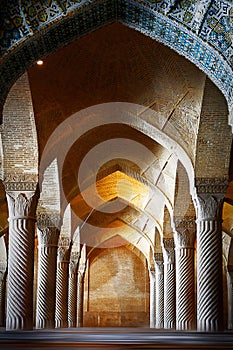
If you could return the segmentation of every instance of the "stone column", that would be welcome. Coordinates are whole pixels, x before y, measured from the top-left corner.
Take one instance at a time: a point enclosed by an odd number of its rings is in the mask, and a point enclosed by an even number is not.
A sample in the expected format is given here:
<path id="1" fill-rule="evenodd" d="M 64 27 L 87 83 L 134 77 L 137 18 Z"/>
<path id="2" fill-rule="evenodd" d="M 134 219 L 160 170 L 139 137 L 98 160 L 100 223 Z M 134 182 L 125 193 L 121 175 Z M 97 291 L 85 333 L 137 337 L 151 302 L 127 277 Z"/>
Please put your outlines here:
<path id="1" fill-rule="evenodd" d="M 158 329 L 162 329 L 164 326 L 164 269 L 163 254 L 161 253 L 155 253 L 154 260 L 155 258 L 155 271 L 156 289 L 155 298 L 156 302 L 155 309 L 156 310 L 155 327 Z"/>
<path id="2" fill-rule="evenodd" d="M 68 327 L 76 327 L 76 323 L 77 319 L 76 314 L 77 316 L 77 275 L 78 259 L 78 255 L 76 258 L 72 255 L 71 260 L 71 261 L 69 265 L 69 276 L 68 297 Z"/>
<path id="3" fill-rule="evenodd" d="M 207 332 L 216 332 L 222 329 L 223 311 L 223 305 L 222 301 L 223 297 L 222 278 L 222 210 L 224 195 L 226 189 L 227 183 L 220 179 L 196 179 L 197 194 L 195 198 L 195 202 L 197 221 L 197 330 Z"/>
<path id="4" fill-rule="evenodd" d="M 83 327 L 83 304 L 84 288 L 84 275 L 79 271 L 78 270 L 77 279 L 77 327 Z"/>
<path id="5" fill-rule="evenodd" d="M 156 287 L 155 276 L 155 268 L 156 267 L 152 266 L 149 268 L 150 286 L 150 328 L 155 328 L 156 313 L 155 302 L 155 291 Z"/>
<path id="6" fill-rule="evenodd" d="M 62 246 L 58 248 L 57 265 L 56 289 L 56 298 L 55 321 L 55 328 L 68 328 L 68 278 L 69 274 L 70 252 L 70 248 Z"/>
<path id="7" fill-rule="evenodd" d="M 37 190 L 37 183 L 5 183 L 9 214 L 9 247 L 8 270 L 7 308 L 6 319 L 6 330 L 29 330 L 33 328 L 33 285 L 34 263 L 34 247 L 35 225 L 36 208 L 38 200 Z"/>
<path id="8" fill-rule="evenodd" d="M 176 254 L 176 329 L 184 331 L 185 330 L 192 330 L 196 327 L 195 321 L 196 317 L 195 306 L 195 284 L 194 261 L 194 251 L 195 229 L 195 218 L 192 217 L 185 219 L 176 224 L 175 238 Z"/>
<path id="9" fill-rule="evenodd" d="M 164 329 L 174 329 L 176 320 L 176 285 L 175 264 L 175 260 L 174 239 L 172 238 L 164 238 L 163 241 L 164 266 Z"/>
<path id="10" fill-rule="evenodd" d="M 42 213 L 38 215 L 37 223 L 38 231 L 38 278 L 37 295 L 36 318 L 36 328 L 55 328 L 55 307 L 56 285 L 56 272 L 57 256 L 58 242 L 60 231 L 61 219 L 59 213 Z"/>
<path id="11" fill-rule="evenodd" d="M 7 264 L 2 262 L 1 264 L 0 262 L 0 327 L 4 327 L 5 325 L 5 304 L 6 298 L 5 300 L 6 292 L 6 277 L 7 271 L 6 273 L 7 265 Z"/>

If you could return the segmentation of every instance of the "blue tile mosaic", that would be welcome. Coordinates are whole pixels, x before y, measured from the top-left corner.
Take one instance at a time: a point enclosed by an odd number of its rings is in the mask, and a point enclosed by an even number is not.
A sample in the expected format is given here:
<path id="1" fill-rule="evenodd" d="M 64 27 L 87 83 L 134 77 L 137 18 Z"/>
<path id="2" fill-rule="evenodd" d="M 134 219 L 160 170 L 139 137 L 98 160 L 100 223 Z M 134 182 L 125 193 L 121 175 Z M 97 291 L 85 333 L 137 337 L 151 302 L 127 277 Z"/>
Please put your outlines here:
<path id="1" fill-rule="evenodd" d="M 233 2 L 224 0 L 83 0 L 2 0 L 0 9 L 0 102 L 4 100 L 6 92 L 14 80 L 38 58 L 46 55 L 69 43 L 76 38 L 96 29 L 112 21 L 119 21 L 163 43 L 183 55 L 195 64 L 209 76 L 223 92 L 229 104 L 233 104 Z"/>

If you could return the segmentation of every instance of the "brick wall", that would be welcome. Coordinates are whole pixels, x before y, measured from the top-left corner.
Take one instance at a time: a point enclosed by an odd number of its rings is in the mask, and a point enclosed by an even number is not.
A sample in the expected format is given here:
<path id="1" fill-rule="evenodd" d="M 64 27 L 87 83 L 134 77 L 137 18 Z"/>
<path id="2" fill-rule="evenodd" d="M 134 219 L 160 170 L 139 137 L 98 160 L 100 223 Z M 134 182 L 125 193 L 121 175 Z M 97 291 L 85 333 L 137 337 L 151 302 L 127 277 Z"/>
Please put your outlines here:
<path id="1" fill-rule="evenodd" d="M 4 154 L 4 173 L 7 174 L 11 173 L 24 174 L 38 174 L 38 152 L 36 130 L 30 88 L 27 73 L 26 73 L 20 77 L 10 90 L 3 111 L 3 129 L 2 138 Z"/>
<path id="2" fill-rule="evenodd" d="M 85 303 L 84 326 L 149 326 L 149 321 L 148 317 L 149 313 L 149 291 L 148 270 L 146 264 L 145 258 L 142 260 L 125 246 L 114 248 L 102 249 L 100 253 L 90 264 L 90 266 L 86 273 L 85 284 Z"/>

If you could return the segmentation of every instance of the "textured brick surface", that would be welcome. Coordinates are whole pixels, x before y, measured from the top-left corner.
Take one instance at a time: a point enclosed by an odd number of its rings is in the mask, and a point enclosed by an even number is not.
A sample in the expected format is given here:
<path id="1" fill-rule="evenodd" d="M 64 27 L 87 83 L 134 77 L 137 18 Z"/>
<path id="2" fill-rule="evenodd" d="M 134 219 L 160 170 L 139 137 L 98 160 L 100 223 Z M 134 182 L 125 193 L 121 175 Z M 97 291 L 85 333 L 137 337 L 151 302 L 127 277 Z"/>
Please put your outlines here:
<path id="1" fill-rule="evenodd" d="M 148 272 L 145 259 L 143 261 L 126 247 L 123 246 L 112 249 L 103 249 L 100 253 L 90 264 L 89 273 L 87 277 L 89 282 L 85 292 L 86 300 L 86 308 L 84 316 L 84 326 L 148 326 L 149 322 L 148 318 L 149 310 L 149 289 Z"/>

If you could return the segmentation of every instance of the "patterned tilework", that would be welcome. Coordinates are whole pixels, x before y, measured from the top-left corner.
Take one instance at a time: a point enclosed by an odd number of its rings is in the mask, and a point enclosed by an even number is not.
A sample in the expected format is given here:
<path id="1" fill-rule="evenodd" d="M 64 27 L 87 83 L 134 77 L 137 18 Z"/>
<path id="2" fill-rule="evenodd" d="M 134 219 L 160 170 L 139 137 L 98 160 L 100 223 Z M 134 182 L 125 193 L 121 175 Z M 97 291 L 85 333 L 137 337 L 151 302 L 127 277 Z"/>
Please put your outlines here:
<path id="1" fill-rule="evenodd" d="M 221 51 L 223 55 L 229 63 L 233 66 L 233 6 L 233 2 L 226 4 L 226 1 L 219 0 L 215 0 L 212 4 L 207 14 L 206 15 L 206 19 L 204 23 L 201 31 L 200 36 L 203 40 L 207 41 L 214 47 L 219 51 Z"/>
<path id="2" fill-rule="evenodd" d="M 92 3 L 82 9 L 82 11 L 75 11 L 72 16 L 68 16 L 66 17 L 48 30 L 47 28 L 41 30 L 40 33 L 35 33 L 33 37 L 29 37 L 20 47 L 21 49 L 10 52 L 2 61 L 0 65 L 0 110 L 11 86 L 17 78 L 35 62 L 38 58 L 42 58 L 71 42 L 76 38 L 81 36 L 116 20 L 116 9 L 114 0 L 101 0 Z"/>
<path id="3" fill-rule="evenodd" d="M 209 75 L 211 79 L 215 82 L 225 95 L 229 103 L 233 102 L 232 90 L 233 70 L 233 2 L 225 0 L 10 0 L 2 0 L 0 8 L 0 59 L 3 63 L 0 68 L 0 94 L 5 90 L 7 85 L 11 85 L 12 79 L 16 79 L 33 61 L 50 53 L 70 42 L 77 37 L 96 29 L 111 21 L 118 20 L 167 45 L 193 62 L 201 69 Z M 15 47 L 19 47 L 14 56 L 11 55 Z M 37 40 L 32 40 L 32 36 L 38 36 Z M 4 98 L 0 95 L 0 100 Z"/>
<path id="4" fill-rule="evenodd" d="M 140 5 L 136 2 L 124 0 L 120 0 L 118 10 L 118 19 L 129 26 L 136 29 L 145 34 L 163 43 L 178 52 L 184 55 L 188 59 L 194 63 L 209 76 L 224 93 L 229 103 L 232 103 L 233 95 L 233 74 L 232 69 L 222 57 L 212 48 L 191 32 L 180 26 L 161 14 L 161 15 Z"/>
<path id="5" fill-rule="evenodd" d="M 18 0 L 8 1 L 4 6 L 2 4 L 0 7 L 0 52 L 1 56 L 4 52 L 7 52 L 9 48 L 18 44 L 21 40 L 30 35 L 30 28 L 29 28 L 18 4 Z"/>
<path id="6" fill-rule="evenodd" d="M 201 27 L 202 23 L 209 8 L 213 0 L 182 0 L 177 2 L 176 1 L 176 6 L 174 6 L 172 12 L 170 13 L 170 17 L 180 22 L 189 28 L 197 33 L 198 33 Z"/>

